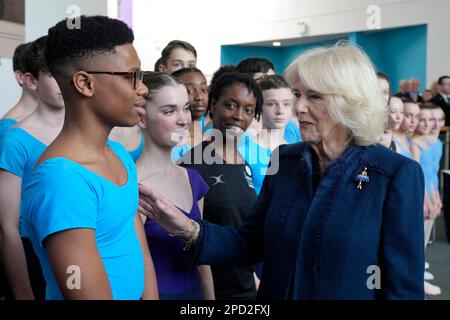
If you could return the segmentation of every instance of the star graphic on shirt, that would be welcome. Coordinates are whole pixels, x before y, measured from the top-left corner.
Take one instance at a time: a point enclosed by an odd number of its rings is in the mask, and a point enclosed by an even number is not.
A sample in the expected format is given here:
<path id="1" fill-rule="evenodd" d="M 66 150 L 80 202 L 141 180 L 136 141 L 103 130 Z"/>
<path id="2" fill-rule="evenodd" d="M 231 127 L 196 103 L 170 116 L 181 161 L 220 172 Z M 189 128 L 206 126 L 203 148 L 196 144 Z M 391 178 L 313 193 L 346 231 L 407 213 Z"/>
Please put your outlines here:
<path id="1" fill-rule="evenodd" d="M 209 176 L 209 178 L 215 179 L 215 182 L 211 185 L 214 186 L 220 183 L 225 184 L 227 183 L 221 180 L 223 179 L 221 179 L 224 174 L 222 174 L 218 176 Z"/>

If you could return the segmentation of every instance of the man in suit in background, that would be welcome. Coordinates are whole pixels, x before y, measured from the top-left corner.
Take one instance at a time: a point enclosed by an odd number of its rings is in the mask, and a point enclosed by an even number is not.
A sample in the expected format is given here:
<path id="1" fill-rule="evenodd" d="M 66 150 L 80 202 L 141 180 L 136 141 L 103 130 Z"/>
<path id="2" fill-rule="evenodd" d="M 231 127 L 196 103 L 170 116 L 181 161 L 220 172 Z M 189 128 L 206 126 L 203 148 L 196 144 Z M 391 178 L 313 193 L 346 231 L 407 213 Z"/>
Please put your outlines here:
<path id="1" fill-rule="evenodd" d="M 409 80 L 404 79 L 399 82 L 399 92 L 394 95 L 400 98 L 405 96 L 405 95 L 409 90 Z"/>
<path id="2" fill-rule="evenodd" d="M 424 102 L 422 97 L 419 91 L 420 83 L 418 79 L 416 78 L 411 78 L 409 81 L 409 91 L 407 91 L 404 95 L 404 97 L 411 99 L 413 102 L 420 103 Z"/>
<path id="3" fill-rule="evenodd" d="M 431 99 L 430 102 L 442 108 L 444 112 L 446 117 L 445 126 L 450 126 L 450 76 L 446 75 L 445 76 L 441 76 L 438 81 L 438 94 Z"/>

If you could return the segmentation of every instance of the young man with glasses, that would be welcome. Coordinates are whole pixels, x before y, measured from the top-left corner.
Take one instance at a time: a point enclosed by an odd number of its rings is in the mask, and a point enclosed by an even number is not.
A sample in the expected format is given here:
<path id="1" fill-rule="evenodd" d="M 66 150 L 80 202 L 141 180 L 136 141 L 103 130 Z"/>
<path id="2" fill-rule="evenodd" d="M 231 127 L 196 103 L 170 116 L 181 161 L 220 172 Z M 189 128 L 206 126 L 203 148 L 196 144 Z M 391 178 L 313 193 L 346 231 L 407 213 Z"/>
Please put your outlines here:
<path id="1" fill-rule="evenodd" d="M 142 75 L 139 58 L 132 44 L 134 38 L 132 30 L 123 22 L 103 16 L 80 16 L 81 29 L 68 30 L 65 19 L 49 29 L 46 59 L 50 69 L 60 87 L 66 106 L 66 112 L 62 131 L 38 160 L 33 174 L 25 188 L 21 205 L 26 227 L 42 265 L 47 284 L 47 299 L 152 299 L 158 297 L 154 270 L 141 219 L 137 213 L 138 203 L 137 176 L 133 161 L 122 146 L 107 139 L 113 126 L 133 126 L 140 122 L 144 112 L 145 96 L 149 90 L 141 83 Z"/>

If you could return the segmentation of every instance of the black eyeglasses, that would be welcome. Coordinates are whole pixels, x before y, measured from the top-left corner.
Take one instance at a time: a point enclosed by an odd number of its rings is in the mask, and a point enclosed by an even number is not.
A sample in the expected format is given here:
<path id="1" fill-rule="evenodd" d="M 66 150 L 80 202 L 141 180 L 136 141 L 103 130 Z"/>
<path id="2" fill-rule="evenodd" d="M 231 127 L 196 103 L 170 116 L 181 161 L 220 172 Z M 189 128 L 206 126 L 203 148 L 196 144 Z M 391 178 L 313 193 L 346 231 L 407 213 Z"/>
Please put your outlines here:
<path id="1" fill-rule="evenodd" d="M 139 71 L 122 72 L 98 71 L 85 71 L 86 73 L 91 74 L 103 74 L 114 75 L 127 76 L 131 79 L 133 79 L 133 86 L 134 90 L 136 90 L 143 79 L 143 77 L 145 72 L 141 70 L 137 70 Z"/>

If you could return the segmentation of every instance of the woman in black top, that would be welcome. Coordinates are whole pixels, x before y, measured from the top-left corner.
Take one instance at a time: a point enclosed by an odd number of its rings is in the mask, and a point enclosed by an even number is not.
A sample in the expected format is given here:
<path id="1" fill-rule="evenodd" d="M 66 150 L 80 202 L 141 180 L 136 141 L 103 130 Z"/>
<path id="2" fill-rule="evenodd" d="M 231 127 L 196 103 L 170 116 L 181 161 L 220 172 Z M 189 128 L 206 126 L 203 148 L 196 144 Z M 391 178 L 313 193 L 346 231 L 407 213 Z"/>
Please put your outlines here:
<path id="1" fill-rule="evenodd" d="M 256 199 L 256 195 L 252 181 L 252 171 L 237 150 L 237 141 L 247 129 L 254 118 L 259 116 L 261 112 L 262 100 L 261 92 L 255 81 L 249 76 L 241 73 L 233 72 L 222 75 L 215 83 L 211 90 L 209 99 L 211 112 L 213 117 L 213 129 L 209 140 L 205 141 L 188 152 L 182 159 L 180 164 L 197 170 L 209 186 L 209 190 L 204 199 L 204 218 L 219 225 L 239 227 L 252 208 Z M 226 265 L 212 268 L 216 299 L 254 299 L 256 295 L 255 279 L 253 273 L 253 267 L 230 267 Z"/>

